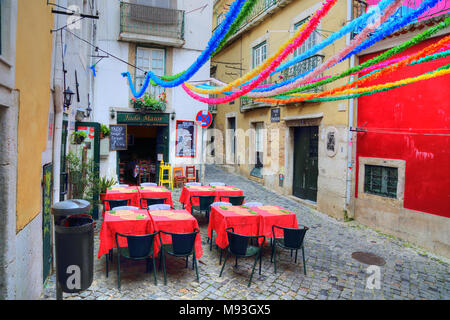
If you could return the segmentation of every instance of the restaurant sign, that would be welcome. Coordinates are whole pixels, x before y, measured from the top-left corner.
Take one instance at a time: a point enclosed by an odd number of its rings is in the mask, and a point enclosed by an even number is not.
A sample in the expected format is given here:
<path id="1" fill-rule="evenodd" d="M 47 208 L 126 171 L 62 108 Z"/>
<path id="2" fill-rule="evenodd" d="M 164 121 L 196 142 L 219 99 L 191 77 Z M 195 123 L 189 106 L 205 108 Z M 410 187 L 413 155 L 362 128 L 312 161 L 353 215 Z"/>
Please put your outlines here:
<path id="1" fill-rule="evenodd" d="M 169 114 L 167 113 L 144 114 L 128 112 L 117 112 L 117 122 L 127 124 L 143 125 L 160 126 L 169 126 Z"/>

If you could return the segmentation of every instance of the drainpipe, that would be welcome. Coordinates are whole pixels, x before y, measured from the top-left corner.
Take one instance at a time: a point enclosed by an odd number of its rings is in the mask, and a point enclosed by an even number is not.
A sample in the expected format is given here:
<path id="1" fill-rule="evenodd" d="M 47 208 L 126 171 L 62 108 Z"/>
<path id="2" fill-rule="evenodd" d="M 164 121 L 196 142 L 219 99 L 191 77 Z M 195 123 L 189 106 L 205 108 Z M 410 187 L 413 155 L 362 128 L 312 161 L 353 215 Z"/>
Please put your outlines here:
<path id="1" fill-rule="evenodd" d="M 348 208 L 350 204 L 351 194 L 352 179 L 352 175 L 353 166 L 351 165 L 353 161 L 352 157 L 353 153 L 352 131 L 349 131 L 353 124 L 354 106 L 354 99 L 349 99 L 348 118 L 348 135 L 347 156 L 346 173 L 347 171 L 346 188 L 346 194 L 345 209 L 348 215 Z M 347 21 L 350 22 L 353 18 L 352 16 L 353 0 L 347 0 Z M 353 54 L 350 59 L 350 68 L 355 67 L 355 57 Z M 348 33 L 346 37 L 346 45 L 349 46 L 351 39 L 351 33 Z M 350 76 L 350 81 L 354 81 L 354 76 Z M 351 171 L 349 167 L 352 167 Z"/>

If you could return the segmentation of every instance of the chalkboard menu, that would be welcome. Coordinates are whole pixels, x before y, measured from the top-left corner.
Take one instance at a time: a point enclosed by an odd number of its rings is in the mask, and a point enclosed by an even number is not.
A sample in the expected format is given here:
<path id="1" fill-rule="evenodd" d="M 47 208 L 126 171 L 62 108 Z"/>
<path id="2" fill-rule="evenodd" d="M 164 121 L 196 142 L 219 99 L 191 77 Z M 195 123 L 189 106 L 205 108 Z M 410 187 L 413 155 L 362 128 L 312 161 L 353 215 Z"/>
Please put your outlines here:
<path id="1" fill-rule="evenodd" d="M 127 142 L 127 125 L 110 125 L 110 149 L 111 151 L 120 150 L 127 150 L 128 147 Z"/>

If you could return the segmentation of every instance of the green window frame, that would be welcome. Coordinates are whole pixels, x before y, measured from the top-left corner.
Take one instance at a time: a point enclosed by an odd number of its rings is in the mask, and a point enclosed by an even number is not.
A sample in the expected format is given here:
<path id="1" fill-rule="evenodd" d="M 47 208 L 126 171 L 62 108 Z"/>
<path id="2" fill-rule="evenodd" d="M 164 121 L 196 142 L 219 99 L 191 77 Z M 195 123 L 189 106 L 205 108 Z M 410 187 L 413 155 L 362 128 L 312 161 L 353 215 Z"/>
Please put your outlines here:
<path id="1" fill-rule="evenodd" d="M 161 76 L 165 75 L 166 67 L 166 53 L 165 49 L 161 48 L 150 47 L 140 46 L 136 46 L 135 57 L 135 66 L 146 71 L 150 71 L 154 72 L 157 76 Z M 145 73 L 139 70 L 140 69 L 135 69 L 135 78 L 136 88 L 139 90 L 142 86 L 144 82 L 146 77 Z M 158 86 L 152 86 L 151 83 L 148 87 L 147 92 L 153 96 L 157 96 L 164 92 L 165 88 Z"/>
<path id="2" fill-rule="evenodd" d="M 365 164 L 364 191 L 366 193 L 392 198 L 397 198 L 398 172 L 398 168 L 394 167 L 371 165 Z"/>
<path id="3" fill-rule="evenodd" d="M 252 62 L 253 68 L 255 68 L 259 65 L 265 60 L 267 59 L 267 43 L 268 42 L 264 41 L 262 42 L 254 47 L 253 46 L 252 53 Z"/>
<path id="4" fill-rule="evenodd" d="M 316 30 L 313 30 L 313 31 L 310 35 L 301 46 L 294 50 L 294 57 L 299 55 L 303 53 L 313 47 L 317 42 L 317 34 Z M 294 30 L 296 30 L 305 23 L 307 22 L 310 17 L 308 17 L 298 22 L 294 25 Z"/>

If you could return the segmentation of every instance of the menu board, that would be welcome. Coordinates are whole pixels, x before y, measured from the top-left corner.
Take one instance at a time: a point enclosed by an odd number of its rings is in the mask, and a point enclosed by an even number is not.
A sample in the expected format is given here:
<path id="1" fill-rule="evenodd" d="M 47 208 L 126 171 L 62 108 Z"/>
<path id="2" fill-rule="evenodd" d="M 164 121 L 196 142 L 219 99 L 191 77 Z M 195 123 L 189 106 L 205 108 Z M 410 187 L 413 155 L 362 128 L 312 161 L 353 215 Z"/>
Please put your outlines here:
<path id="1" fill-rule="evenodd" d="M 196 150 L 195 139 L 195 121 L 188 121 L 178 120 L 176 124 L 176 154 L 175 152 L 176 157 L 195 157 Z"/>
<path id="2" fill-rule="evenodd" d="M 127 150 L 128 147 L 127 142 L 127 125 L 110 125 L 110 149 L 111 151 L 120 150 Z"/>

